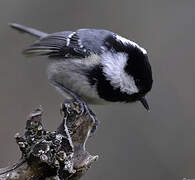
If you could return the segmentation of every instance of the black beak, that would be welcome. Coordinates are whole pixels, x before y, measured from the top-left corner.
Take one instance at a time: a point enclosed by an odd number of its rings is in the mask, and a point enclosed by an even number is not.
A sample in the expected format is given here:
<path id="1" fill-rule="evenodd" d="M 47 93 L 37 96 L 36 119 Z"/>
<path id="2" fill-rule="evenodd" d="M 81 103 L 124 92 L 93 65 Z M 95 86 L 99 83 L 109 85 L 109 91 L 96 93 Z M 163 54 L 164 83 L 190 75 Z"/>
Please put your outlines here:
<path id="1" fill-rule="evenodd" d="M 140 101 L 147 111 L 151 110 L 150 109 L 147 101 L 145 97 L 142 97 L 140 100 Z"/>

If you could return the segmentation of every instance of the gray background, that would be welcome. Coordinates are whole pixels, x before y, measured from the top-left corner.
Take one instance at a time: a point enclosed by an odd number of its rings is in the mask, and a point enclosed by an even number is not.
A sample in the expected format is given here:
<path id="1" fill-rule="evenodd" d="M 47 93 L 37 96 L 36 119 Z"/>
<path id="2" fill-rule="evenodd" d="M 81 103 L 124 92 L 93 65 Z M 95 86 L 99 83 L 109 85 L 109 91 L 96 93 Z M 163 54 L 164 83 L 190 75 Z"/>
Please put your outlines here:
<path id="1" fill-rule="evenodd" d="M 181 180 L 185 178 L 195 178 L 195 144 L 194 95 L 195 35 L 195 0 L 184 1 L 156 0 L 138 0 L 134 1 L 126 0 L 69 0 L 59 1 L 43 0 L 39 1 L 15 0 L 0 0 L 0 7 L 0 96 L 0 168 L 17 160 L 20 156 L 19 151 L 13 137 L 16 132 L 22 132 L 28 113 L 39 104 L 43 105 L 45 112 L 44 117 L 47 128 L 55 130 L 60 121 L 59 106 L 63 99 L 48 83 L 45 71 L 46 61 L 43 57 L 28 59 L 21 54 L 22 49 L 33 42 L 34 38 L 14 32 L 7 26 L 8 22 L 15 22 L 34 27 L 49 32 L 68 30 L 74 30 L 85 27 L 109 29 L 137 42 L 148 50 L 153 69 L 154 79 L 154 86 L 148 97 L 152 111 L 148 114 L 139 103 L 129 104 L 118 104 L 103 106 L 93 106 L 101 123 L 95 137 L 91 139 L 87 146 L 90 152 L 100 155 L 100 160 L 87 172 L 86 180 L 116 180 L 120 179 L 151 180 Z"/>

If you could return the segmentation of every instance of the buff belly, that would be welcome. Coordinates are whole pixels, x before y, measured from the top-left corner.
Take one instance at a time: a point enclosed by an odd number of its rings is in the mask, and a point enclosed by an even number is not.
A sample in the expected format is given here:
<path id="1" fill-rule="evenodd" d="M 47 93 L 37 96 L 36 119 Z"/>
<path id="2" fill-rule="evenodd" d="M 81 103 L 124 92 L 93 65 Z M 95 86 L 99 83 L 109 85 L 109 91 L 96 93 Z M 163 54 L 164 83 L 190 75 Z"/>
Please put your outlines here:
<path id="1" fill-rule="evenodd" d="M 62 85 L 69 90 L 70 90 L 80 97 L 85 101 L 90 104 L 106 104 L 110 102 L 106 101 L 98 96 L 98 94 L 96 90 L 96 85 L 91 86 L 91 85 L 88 81 L 87 77 L 82 73 L 86 71 L 86 69 L 93 68 L 94 64 L 90 64 L 89 68 L 89 64 L 83 63 L 86 61 L 81 61 L 77 59 L 69 59 L 65 60 L 51 60 L 48 66 L 48 71 L 47 69 L 48 74 L 48 78 L 51 84 L 54 85 L 57 90 L 67 99 L 71 99 L 73 98 L 62 89 L 53 84 L 58 83 Z"/>

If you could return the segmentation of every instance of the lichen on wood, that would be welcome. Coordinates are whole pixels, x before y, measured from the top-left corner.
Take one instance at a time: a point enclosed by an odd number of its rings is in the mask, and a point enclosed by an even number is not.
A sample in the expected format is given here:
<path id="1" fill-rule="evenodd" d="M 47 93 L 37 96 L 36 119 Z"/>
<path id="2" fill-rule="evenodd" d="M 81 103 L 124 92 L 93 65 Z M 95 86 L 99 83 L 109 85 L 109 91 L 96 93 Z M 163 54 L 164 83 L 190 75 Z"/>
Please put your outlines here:
<path id="1" fill-rule="evenodd" d="M 28 120 L 27 119 L 24 135 L 16 134 L 15 138 L 18 145 L 22 154 L 21 158 L 18 163 L 5 168 L 0 169 L 0 180 L 10 180 L 14 179 L 29 180 L 41 180 L 45 179 L 66 180 L 76 180 L 81 178 L 90 167 L 92 163 L 98 159 L 98 156 L 92 156 L 86 151 L 85 144 L 89 137 L 91 132 L 95 125 L 95 123 L 91 117 L 86 113 L 82 113 L 80 109 L 81 109 L 77 102 L 73 102 L 71 103 L 67 103 L 62 105 L 63 118 L 62 122 L 56 131 L 51 132 L 44 129 L 42 122 L 42 116 L 43 112 L 41 107 L 37 108 L 34 112 L 31 113 Z"/>

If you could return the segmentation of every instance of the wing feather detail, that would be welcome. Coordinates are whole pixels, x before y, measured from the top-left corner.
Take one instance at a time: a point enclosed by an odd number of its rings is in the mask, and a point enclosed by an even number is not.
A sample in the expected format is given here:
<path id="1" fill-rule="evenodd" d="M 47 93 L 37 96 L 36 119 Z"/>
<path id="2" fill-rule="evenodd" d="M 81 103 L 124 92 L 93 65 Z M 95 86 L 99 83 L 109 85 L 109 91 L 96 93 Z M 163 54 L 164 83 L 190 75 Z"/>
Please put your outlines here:
<path id="1" fill-rule="evenodd" d="M 68 32 L 57 33 L 51 34 L 47 36 L 40 39 L 33 44 L 28 48 L 23 51 L 24 54 L 28 56 L 47 56 L 51 58 L 76 58 L 74 57 L 84 58 L 90 55 L 89 51 L 83 46 L 80 39 L 79 38 L 78 34 L 75 32 L 68 31 Z"/>

